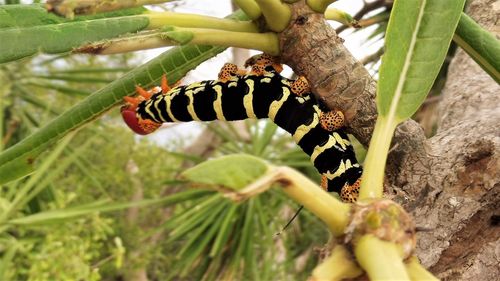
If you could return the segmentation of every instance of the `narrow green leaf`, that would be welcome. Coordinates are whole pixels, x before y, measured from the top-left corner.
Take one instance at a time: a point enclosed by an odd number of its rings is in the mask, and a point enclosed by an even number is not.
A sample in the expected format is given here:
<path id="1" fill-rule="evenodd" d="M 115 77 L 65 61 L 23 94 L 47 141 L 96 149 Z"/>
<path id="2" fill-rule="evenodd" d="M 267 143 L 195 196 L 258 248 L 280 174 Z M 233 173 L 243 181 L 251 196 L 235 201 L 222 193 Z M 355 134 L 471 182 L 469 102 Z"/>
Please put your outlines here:
<path id="1" fill-rule="evenodd" d="M 387 31 L 386 42 L 386 51 L 382 60 L 377 96 L 377 102 L 379 114 L 387 118 L 389 122 L 399 122 L 408 118 L 416 111 L 425 98 L 434 81 L 443 62 L 466 0 L 442 0 L 438 1 L 420 0 L 396 0 L 392 10 Z"/>
<path id="2" fill-rule="evenodd" d="M 61 223 L 76 218 L 99 212 L 110 212 L 135 207 L 146 207 L 161 204 L 171 204 L 174 200 L 175 197 L 168 196 L 163 198 L 142 200 L 133 202 L 115 203 L 111 203 L 107 201 L 102 201 L 98 203 L 93 202 L 93 203 L 69 208 L 47 211 L 15 219 L 9 220 L 7 224 L 30 226 L 51 223 Z"/>
<path id="3" fill-rule="evenodd" d="M 265 150 L 269 145 L 278 127 L 275 123 L 268 121 L 267 121 L 262 134 L 254 143 L 254 151 L 255 155 L 262 155 Z"/>
<path id="4" fill-rule="evenodd" d="M 13 238 L 11 242 L 10 240 L 8 243 L 7 249 L 2 249 L 3 255 L 2 253 L 2 257 L 0 260 L 0 280 L 8 280 L 7 275 L 7 271 L 11 265 L 16 253 L 19 248 L 19 246 Z"/>
<path id="5" fill-rule="evenodd" d="M 453 40 L 463 49 L 498 83 L 500 83 L 500 42 L 493 34 L 484 29 L 468 16 L 462 12 Z"/>
<path id="6" fill-rule="evenodd" d="M 235 214 L 239 206 L 235 203 L 231 203 L 229 210 L 225 214 L 224 218 L 218 218 L 223 220 L 223 221 L 216 238 L 213 244 L 209 254 L 210 257 L 215 257 L 219 255 L 229 238 L 229 236 L 232 231 L 233 226 L 237 218 Z"/>
<path id="7" fill-rule="evenodd" d="M 214 224 L 211 224 L 209 228 L 201 237 L 202 238 L 189 253 L 189 254 L 184 256 L 182 260 L 186 266 L 184 268 L 181 273 L 181 276 L 187 276 L 192 269 L 192 265 L 194 262 L 207 247 L 209 243 L 214 237 L 222 222 L 222 220 L 215 220 Z"/>
<path id="8" fill-rule="evenodd" d="M 268 164 L 261 159 L 253 156 L 242 154 L 235 154 L 209 160 L 185 171 L 180 175 L 193 182 L 198 183 L 217 186 L 221 186 L 237 190 L 241 189 L 263 175 L 268 169 Z"/>
<path id="9" fill-rule="evenodd" d="M 52 74 L 48 75 L 35 75 L 32 77 L 52 80 L 56 80 L 71 81 L 81 83 L 110 83 L 114 80 L 108 78 L 96 77 L 77 76 L 75 75 L 55 75 Z"/>
<path id="10" fill-rule="evenodd" d="M 7 183 L 14 180 L 19 179 L 30 174 L 34 172 L 35 170 L 32 164 L 32 157 L 28 157 L 24 159 L 18 159 L 15 161 L 10 162 L 5 165 L 0 166 L 0 185 Z"/>
<path id="11" fill-rule="evenodd" d="M 48 13 L 44 4 L 33 4 L 31 5 L 4 5 L 0 6 L 0 28 L 25 27 L 56 24 L 66 22 L 71 22 L 80 21 L 103 18 L 127 16 L 141 14 L 148 10 L 144 8 L 133 8 L 112 12 L 102 13 L 86 16 L 78 16 L 71 20 L 63 17 L 60 17 L 52 13 Z"/>

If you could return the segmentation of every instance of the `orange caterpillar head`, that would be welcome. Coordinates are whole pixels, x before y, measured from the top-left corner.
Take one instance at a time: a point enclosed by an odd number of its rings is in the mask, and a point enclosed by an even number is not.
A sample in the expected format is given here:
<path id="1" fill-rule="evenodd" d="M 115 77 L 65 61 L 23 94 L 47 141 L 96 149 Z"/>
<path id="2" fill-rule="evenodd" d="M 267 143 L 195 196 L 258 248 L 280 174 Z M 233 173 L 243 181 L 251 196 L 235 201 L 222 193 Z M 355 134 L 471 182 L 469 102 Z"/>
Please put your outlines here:
<path id="1" fill-rule="evenodd" d="M 136 111 L 140 103 L 150 99 L 153 93 L 158 90 L 154 88 L 153 90 L 147 91 L 140 87 L 136 85 L 136 89 L 140 96 L 138 97 L 124 97 L 125 103 L 127 104 L 121 107 L 121 114 L 123 119 L 130 129 L 136 133 L 141 135 L 145 135 L 149 134 L 153 132 L 161 126 L 161 124 L 149 119 L 144 119 L 139 116 Z"/>
<path id="2" fill-rule="evenodd" d="M 136 110 L 132 106 L 126 105 L 121 108 L 121 114 L 123 119 L 130 129 L 136 133 L 140 135 L 145 135 L 149 134 L 153 132 L 161 126 L 161 124 L 148 119 L 143 119 L 137 116 Z"/>

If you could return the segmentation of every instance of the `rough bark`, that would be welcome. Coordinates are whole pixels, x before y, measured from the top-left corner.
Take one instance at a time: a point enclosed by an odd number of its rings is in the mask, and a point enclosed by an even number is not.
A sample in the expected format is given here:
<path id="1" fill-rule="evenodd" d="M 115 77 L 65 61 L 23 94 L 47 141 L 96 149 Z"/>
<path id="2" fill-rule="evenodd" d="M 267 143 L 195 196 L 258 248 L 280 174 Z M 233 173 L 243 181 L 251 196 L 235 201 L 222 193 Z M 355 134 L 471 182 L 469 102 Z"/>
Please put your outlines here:
<path id="1" fill-rule="evenodd" d="M 500 248 L 498 227 L 491 223 L 492 217 L 496 217 L 500 208 L 500 132 L 497 127 L 500 122 L 500 87 L 462 51 L 458 51 L 450 66 L 446 84 L 440 104 L 442 113 L 437 134 L 429 139 L 425 138 L 422 128 L 415 122 L 410 120 L 400 125 L 396 131 L 386 170 L 386 190 L 389 197 L 402 204 L 414 216 L 418 226 L 431 229 L 420 233 L 417 253 L 424 265 L 442 278 L 452 280 L 492 280 L 499 275 Z M 375 82 L 342 44 L 342 40 L 320 15 L 311 11 L 302 0 L 293 4 L 293 14 L 291 24 L 280 35 L 283 62 L 289 65 L 300 75 L 304 75 L 309 81 L 316 96 L 331 108 L 341 109 L 345 114 L 348 130 L 366 146 L 369 142 L 376 118 L 375 93 Z M 497 31 L 499 5 L 493 0 L 471 0 L 468 13 L 487 29 Z"/>

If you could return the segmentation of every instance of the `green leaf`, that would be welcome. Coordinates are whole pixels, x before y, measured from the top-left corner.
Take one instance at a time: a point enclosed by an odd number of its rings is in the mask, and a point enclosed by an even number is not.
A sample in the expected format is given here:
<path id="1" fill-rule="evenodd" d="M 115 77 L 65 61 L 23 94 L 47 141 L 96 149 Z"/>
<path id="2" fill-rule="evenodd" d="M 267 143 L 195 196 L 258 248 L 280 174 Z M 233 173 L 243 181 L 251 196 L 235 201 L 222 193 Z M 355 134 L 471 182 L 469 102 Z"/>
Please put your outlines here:
<path id="1" fill-rule="evenodd" d="M 7 183 L 14 180 L 19 179 L 32 173 L 35 171 L 32 162 L 33 156 L 28 156 L 25 158 L 19 158 L 6 164 L 7 165 L 0 166 L 0 185 Z"/>
<path id="2" fill-rule="evenodd" d="M 80 16 L 76 17 L 72 20 L 62 17 L 60 17 L 52 13 L 48 13 L 44 6 L 40 4 L 33 4 L 31 5 L 4 5 L 0 6 L 0 28 L 23 27 L 56 24 L 66 22 L 71 22 L 95 19 L 124 16 L 141 14 L 147 11 L 144 7 L 137 8 L 125 9 L 118 11 L 102 13 L 86 16 Z"/>
<path id="3" fill-rule="evenodd" d="M 195 190 L 187 190 L 189 191 L 182 192 L 169 196 L 161 198 L 140 200 L 141 201 L 112 203 L 106 200 L 68 208 L 56 210 L 47 211 L 7 221 L 8 224 L 30 226 L 51 223 L 58 223 L 99 212 L 110 212 L 135 207 L 148 207 L 159 204 L 164 206 L 176 204 L 183 201 L 192 199 L 192 195 L 197 195 L 198 197 L 201 191 Z"/>
<path id="4" fill-rule="evenodd" d="M 268 164 L 261 159 L 253 156 L 242 154 L 235 154 L 209 160 L 185 171 L 180 175 L 193 182 L 198 183 L 216 186 L 221 186 L 237 190 L 239 190 L 263 175 L 268 169 Z"/>
<path id="5" fill-rule="evenodd" d="M 367 154 L 361 184 L 359 199 L 376 198 L 381 198 L 383 193 L 383 183 L 385 164 L 393 133 L 397 125 L 414 114 L 427 95 L 439 71 L 447 53 L 454 32 L 461 14 L 465 0 L 442 0 L 438 1 L 418 0 L 396 0 L 392 9 L 387 30 L 385 45 L 386 51 L 382 60 L 377 92 L 377 105 L 379 114 L 370 143 L 370 148 Z"/>
<path id="6" fill-rule="evenodd" d="M 386 52 L 382 60 L 377 95 L 377 102 L 379 114 L 387 118 L 391 122 L 400 122 L 411 116 L 416 111 L 427 95 L 436 77 L 443 62 L 466 0 L 442 0 L 438 1 L 418 0 L 397 0 L 394 4 L 388 26 L 386 40 Z"/>
<path id="7" fill-rule="evenodd" d="M 148 87 L 152 85 L 158 84 L 162 74 L 166 74 L 171 84 L 175 83 L 189 71 L 193 69 L 201 63 L 226 49 L 224 47 L 202 46 L 184 46 L 171 49 L 145 64 L 132 70 L 124 75 L 119 79 L 103 87 L 72 107 L 40 129 L 13 146 L 4 151 L 0 155 L 0 168 L 9 162 L 18 159 L 27 159 L 27 155 L 32 155 L 43 147 L 60 139 L 71 131 L 81 127 L 95 119 L 113 107 L 121 103 L 124 96 L 134 94 L 135 92 L 135 85 L 139 84 Z M 244 14 L 240 12 L 232 13 L 232 18 L 242 19 L 246 18 Z"/>
<path id="8" fill-rule="evenodd" d="M 121 17 L 75 22 L 62 23 L 58 24 L 0 29 L 0 39 L 2 43 L 0 46 L 0 63 L 15 60 L 41 52 L 52 54 L 67 52 L 85 43 L 97 41 L 116 37 L 122 34 L 139 31 L 144 29 L 148 26 L 149 22 L 148 18 L 143 16 L 132 16 L 128 17 Z"/>
<path id="9" fill-rule="evenodd" d="M 484 29 L 464 13 L 462 13 L 453 40 L 463 49 L 498 83 L 500 83 L 500 42 L 493 34 Z"/>

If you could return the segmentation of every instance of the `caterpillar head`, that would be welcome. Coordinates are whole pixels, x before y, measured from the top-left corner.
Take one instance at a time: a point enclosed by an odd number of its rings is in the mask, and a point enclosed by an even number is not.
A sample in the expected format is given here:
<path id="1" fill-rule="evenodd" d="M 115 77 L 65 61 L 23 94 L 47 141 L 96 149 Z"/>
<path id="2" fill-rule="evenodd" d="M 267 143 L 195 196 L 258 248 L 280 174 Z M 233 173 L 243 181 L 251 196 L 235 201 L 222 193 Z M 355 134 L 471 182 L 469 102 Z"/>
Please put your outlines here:
<path id="1" fill-rule="evenodd" d="M 136 90 L 141 95 L 137 97 L 131 97 L 127 96 L 123 98 L 127 104 L 121 107 L 121 114 L 123 119 L 130 129 L 136 133 L 141 135 L 145 135 L 149 134 L 153 132 L 161 126 L 161 124 L 149 119 L 144 119 L 137 113 L 137 109 L 140 103 L 142 103 L 151 98 L 151 97 L 154 92 L 160 90 L 154 89 L 147 91 L 138 86 Z"/>
<path id="2" fill-rule="evenodd" d="M 161 124 L 148 119 L 143 119 L 137 116 L 136 110 L 126 105 L 121 108 L 121 114 L 123 119 L 130 129 L 136 133 L 140 135 L 145 135 L 149 134 L 153 132 L 161 126 Z"/>

